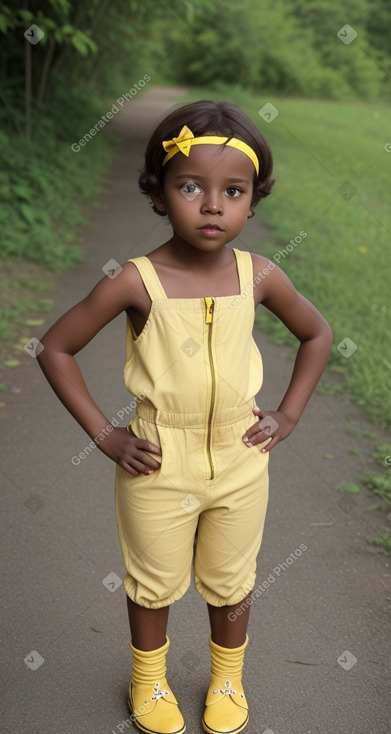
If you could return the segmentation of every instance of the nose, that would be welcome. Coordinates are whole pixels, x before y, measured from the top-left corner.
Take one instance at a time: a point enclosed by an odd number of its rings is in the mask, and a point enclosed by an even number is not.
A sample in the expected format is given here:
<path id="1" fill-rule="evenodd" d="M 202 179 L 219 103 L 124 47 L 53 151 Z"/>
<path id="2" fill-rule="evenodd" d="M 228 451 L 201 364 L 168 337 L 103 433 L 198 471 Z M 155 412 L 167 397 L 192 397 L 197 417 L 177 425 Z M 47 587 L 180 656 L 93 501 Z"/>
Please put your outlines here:
<path id="1" fill-rule="evenodd" d="M 223 213 L 223 204 L 221 196 L 218 192 L 206 192 L 203 198 L 202 205 L 201 209 L 202 213 L 221 214 Z"/>

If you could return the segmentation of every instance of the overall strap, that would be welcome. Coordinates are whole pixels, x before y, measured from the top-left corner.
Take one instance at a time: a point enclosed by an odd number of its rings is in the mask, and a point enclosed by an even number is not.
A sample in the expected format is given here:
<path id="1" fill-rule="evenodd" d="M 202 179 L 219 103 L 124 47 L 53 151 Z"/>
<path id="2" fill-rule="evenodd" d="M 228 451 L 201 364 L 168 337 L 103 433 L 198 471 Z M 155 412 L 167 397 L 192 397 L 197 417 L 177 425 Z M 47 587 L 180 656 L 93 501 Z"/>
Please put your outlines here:
<path id="1" fill-rule="evenodd" d="M 254 278 L 253 269 L 253 265 L 251 255 L 251 253 L 247 251 L 243 251 L 236 248 L 233 248 L 237 261 L 238 275 L 239 273 L 240 290 L 241 292 L 252 283 Z"/>
<path id="2" fill-rule="evenodd" d="M 152 301 L 160 299 L 168 299 L 162 285 L 158 277 L 155 269 L 150 260 L 145 256 L 141 256 L 139 257 L 131 259 L 127 261 L 132 263 L 136 266 L 143 281 L 145 287 Z"/>

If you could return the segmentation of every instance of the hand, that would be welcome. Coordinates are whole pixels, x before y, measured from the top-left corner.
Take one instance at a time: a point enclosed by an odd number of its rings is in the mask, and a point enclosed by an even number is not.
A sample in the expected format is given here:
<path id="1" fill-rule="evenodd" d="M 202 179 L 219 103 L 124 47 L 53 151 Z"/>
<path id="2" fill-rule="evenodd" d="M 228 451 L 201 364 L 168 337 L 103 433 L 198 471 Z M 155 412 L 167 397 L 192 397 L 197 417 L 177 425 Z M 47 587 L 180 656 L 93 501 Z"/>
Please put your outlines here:
<path id="1" fill-rule="evenodd" d="M 259 417 L 259 423 L 250 427 L 243 437 L 243 441 L 250 447 L 263 442 L 272 436 L 272 440 L 266 446 L 261 449 L 262 452 L 268 452 L 291 433 L 296 424 L 283 413 L 280 411 L 265 411 L 255 406 L 252 412 Z"/>
<path id="2" fill-rule="evenodd" d="M 161 456 L 161 449 L 153 443 L 137 437 L 128 432 L 127 428 L 114 428 L 98 445 L 99 449 L 131 475 L 136 477 L 142 474 L 148 475 L 160 468 L 160 462 L 151 457 L 148 452 Z"/>

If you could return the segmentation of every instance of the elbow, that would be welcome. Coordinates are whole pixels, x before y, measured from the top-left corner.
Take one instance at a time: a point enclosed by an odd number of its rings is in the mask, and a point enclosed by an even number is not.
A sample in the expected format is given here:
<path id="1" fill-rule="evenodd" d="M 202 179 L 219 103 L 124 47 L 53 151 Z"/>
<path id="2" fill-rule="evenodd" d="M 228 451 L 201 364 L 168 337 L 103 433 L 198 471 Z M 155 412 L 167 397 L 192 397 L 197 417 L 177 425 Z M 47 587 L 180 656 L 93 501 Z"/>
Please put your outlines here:
<path id="1" fill-rule="evenodd" d="M 324 343 L 327 350 L 328 354 L 330 353 L 333 341 L 334 336 L 333 333 L 331 326 L 326 322 L 322 331 L 322 339 Z"/>
<path id="2" fill-rule="evenodd" d="M 43 343 L 41 349 L 37 352 L 36 359 L 37 362 L 43 373 L 46 374 L 46 373 L 45 369 L 48 361 L 48 352 Z"/>
<path id="3" fill-rule="evenodd" d="M 330 347 L 331 345 L 334 337 L 332 329 L 329 323 L 327 321 L 326 323 L 326 335 L 328 339 L 330 342 Z"/>

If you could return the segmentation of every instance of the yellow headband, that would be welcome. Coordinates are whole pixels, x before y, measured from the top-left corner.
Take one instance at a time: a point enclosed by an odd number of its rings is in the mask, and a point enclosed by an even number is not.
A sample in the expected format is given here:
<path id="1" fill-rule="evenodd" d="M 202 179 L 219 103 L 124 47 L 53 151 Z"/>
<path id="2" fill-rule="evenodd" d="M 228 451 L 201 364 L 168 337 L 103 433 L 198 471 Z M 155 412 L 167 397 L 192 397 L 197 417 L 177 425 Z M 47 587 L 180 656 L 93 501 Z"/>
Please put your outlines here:
<path id="1" fill-rule="evenodd" d="M 163 166 L 179 151 L 189 157 L 191 146 L 199 144 L 212 144 L 216 145 L 223 144 L 238 149 L 249 157 L 253 164 L 258 176 L 259 170 L 259 164 L 258 159 L 254 151 L 249 145 L 242 141 L 235 138 L 228 139 L 228 137 L 213 136 L 195 137 L 191 131 L 187 126 L 184 125 L 178 136 L 171 139 L 172 140 L 162 142 L 163 147 L 167 152 L 162 164 Z"/>

